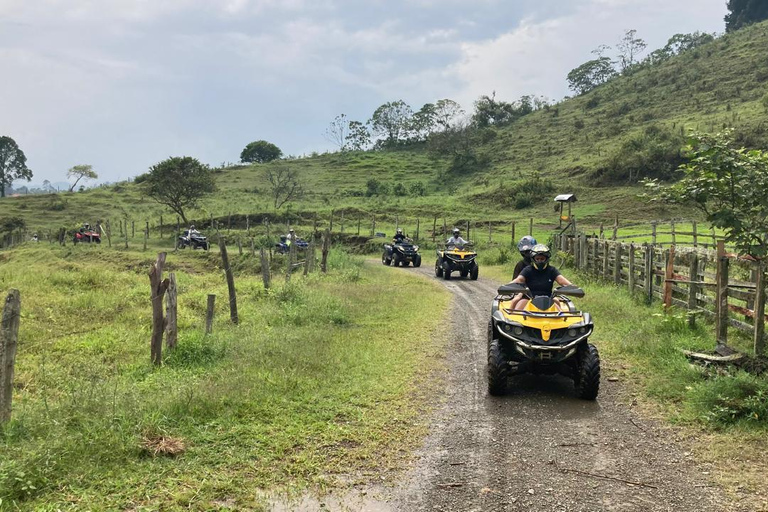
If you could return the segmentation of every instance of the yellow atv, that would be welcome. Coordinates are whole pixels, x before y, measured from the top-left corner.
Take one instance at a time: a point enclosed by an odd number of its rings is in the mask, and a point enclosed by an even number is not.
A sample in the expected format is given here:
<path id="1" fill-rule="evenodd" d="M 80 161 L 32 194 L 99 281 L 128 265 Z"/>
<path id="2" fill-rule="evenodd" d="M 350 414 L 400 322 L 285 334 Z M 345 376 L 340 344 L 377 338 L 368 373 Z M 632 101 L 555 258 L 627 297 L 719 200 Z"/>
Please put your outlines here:
<path id="1" fill-rule="evenodd" d="M 564 286 L 555 290 L 552 296 L 531 297 L 531 292 L 525 285 L 516 283 L 500 286 L 492 307 L 492 315 L 488 328 L 488 387 L 490 395 L 502 395 L 506 390 L 509 376 L 525 373 L 546 374 L 561 374 L 574 379 L 577 394 L 581 399 L 594 400 L 598 395 L 600 379 L 600 360 L 596 347 L 588 342 L 594 327 L 590 314 L 577 310 L 568 296 L 584 297 L 584 290 L 572 285 Z M 523 310 L 510 310 L 512 296 L 523 293 L 529 301 Z"/>
<path id="2" fill-rule="evenodd" d="M 469 248 L 472 244 L 468 243 L 461 247 L 452 245 L 448 245 L 443 249 L 437 249 L 437 258 L 435 264 L 435 277 L 442 277 L 446 280 L 450 280 L 451 276 L 451 272 L 458 271 L 461 277 L 465 277 L 469 276 L 472 280 L 478 280 L 479 268 L 476 260 L 477 254 Z"/>

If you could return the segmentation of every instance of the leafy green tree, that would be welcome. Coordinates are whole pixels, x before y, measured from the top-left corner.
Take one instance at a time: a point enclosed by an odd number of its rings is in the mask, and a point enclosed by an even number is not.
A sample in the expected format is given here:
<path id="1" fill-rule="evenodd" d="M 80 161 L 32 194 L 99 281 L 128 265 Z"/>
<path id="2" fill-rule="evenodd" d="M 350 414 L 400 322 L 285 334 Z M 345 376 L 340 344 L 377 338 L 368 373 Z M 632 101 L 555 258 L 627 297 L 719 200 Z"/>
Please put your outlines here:
<path id="1" fill-rule="evenodd" d="M 693 134 L 687 148 L 689 161 L 680 167 L 684 174 L 683 178 L 673 185 L 664 187 L 654 180 L 646 180 L 645 185 L 652 191 L 651 195 L 655 200 L 692 205 L 704 213 L 711 225 L 724 230 L 726 242 L 734 244 L 740 252 L 762 260 L 768 256 L 768 161 L 768 152 L 734 147 L 731 130 L 713 135 Z"/>
<path id="2" fill-rule="evenodd" d="M 348 127 L 348 133 L 345 138 L 346 144 L 349 149 L 353 151 L 362 151 L 367 149 L 371 144 L 371 135 L 367 125 L 358 121 L 350 121 Z"/>
<path id="3" fill-rule="evenodd" d="M 437 123 L 437 112 L 435 104 L 427 103 L 421 107 L 421 109 L 412 115 L 408 128 L 409 134 L 414 141 L 423 141 L 435 130 Z"/>
<path id="4" fill-rule="evenodd" d="M 381 182 L 375 178 L 370 178 L 366 184 L 366 189 L 365 196 L 370 197 L 376 195 L 387 195 L 389 192 L 389 188 L 386 184 Z"/>
<path id="5" fill-rule="evenodd" d="M 606 82 L 618 74 L 613 65 L 613 63 L 609 57 L 601 56 L 596 59 L 591 60 L 570 71 L 567 77 L 569 88 L 578 94 L 583 94 Z"/>
<path id="6" fill-rule="evenodd" d="M 83 164 L 85 165 L 78 165 L 74 166 L 66 172 L 69 179 L 75 178 L 75 182 L 71 186 L 69 189 L 69 193 L 73 191 L 81 179 L 98 179 L 98 174 L 93 170 L 91 165 Z"/>
<path id="7" fill-rule="evenodd" d="M 260 140 L 249 143 L 243 150 L 240 156 L 241 162 L 248 163 L 264 163 L 279 159 L 282 155 L 282 151 L 276 145 L 264 140 Z"/>
<path id="8" fill-rule="evenodd" d="M 403 142 L 405 137 L 409 131 L 413 114 L 412 108 L 402 100 L 398 100 L 383 104 L 375 110 L 370 121 L 373 134 L 384 138 L 380 141 L 380 145 L 384 147 L 394 147 Z"/>
<path id="9" fill-rule="evenodd" d="M 21 179 L 31 180 L 32 176 L 32 172 L 26 165 L 26 157 L 24 153 L 13 139 L 7 136 L 2 136 L 0 139 L 0 197 L 5 197 L 5 193 L 6 187 L 9 187 L 14 180 Z"/>
<path id="10" fill-rule="evenodd" d="M 474 103 L 475 111 L 472 117 L 472 122 L 476 127 L 483 128 L 490 126 L 503 126 L 511 123 L 522 117 L 523 117 L 548 104 L 546 99 L 529 95 L 525 95 L 515 102 L 508 102 L 500 101 L 495 99 L 495 91 L 491 96 L 483 95 Z"/>
<path id="11" fill-rule="evenodd" d="M 458 103 L 449 99 L 440 99 L 435 103 L 434 110 L 435 124 L 443 130 L 449 129 L 456 120 L 465 113 L 464 111 Z"/>
<path id="12" fill-rule="evenodd" d="M 212 171 L 208 166 L 191 157 L 171 157 L 151 167 L 142 184 L 143 189 L 147 195 L 162 204 L 167 206 L 181 217 L 185 224 L 188 223 L 185 213 L 185 209 L 194 208 L 204 196 L 215 191 L 216 186 Z"/>
<path id="13" fill-rule="evenodd" d="M 727 7 L 729 12 L 724 18 L 726 25 L 726 32 L 732 32 L 753 23 L 768 19 L 768 3 L 764 0 L 728 0 Z"/>

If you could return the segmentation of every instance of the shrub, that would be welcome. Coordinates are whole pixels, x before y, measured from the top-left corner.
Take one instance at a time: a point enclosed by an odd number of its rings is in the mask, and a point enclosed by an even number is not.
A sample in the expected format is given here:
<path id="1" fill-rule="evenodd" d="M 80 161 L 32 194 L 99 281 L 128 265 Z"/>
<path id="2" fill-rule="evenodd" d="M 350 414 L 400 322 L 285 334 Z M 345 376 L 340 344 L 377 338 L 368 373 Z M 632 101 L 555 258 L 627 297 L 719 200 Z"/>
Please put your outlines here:
<path id="1" fill-rule="evenodd" d="M 410 188 L 410 194 L 414 196 L 424 196 L 426 192 L 426 188 L 423 182 L 419 181 L 412 184 Z"/>
<path id="2" fill-rule="evenodd" d="M 394 195 L 398 196 L 402 196 L 406 195 L 407 191 L 405 185 L 403 185 L 400 181 L 393 186 L 392 191 Z"/>
<path id="3" fill-rule="evenodd" d="M 574 127 L 578 130 L 580 130 L 584 128 L 585 126 L 585 122 L 581 119 L 577 119 L 574 123 Z"/>
<path id="4" fill-rule="evenodd" d="M 550 199 L 549 196 L 554 192 L 555 188 L 549 180 L 542 179 L 536 172 L 531 178 L 509 185 L 502 184 L 496 189 L 488 194 L 484 194 L 476 196 L 478 198 L 489 198 L 494 204 L 521 209 L 529 207 L 537 203 Z"/>

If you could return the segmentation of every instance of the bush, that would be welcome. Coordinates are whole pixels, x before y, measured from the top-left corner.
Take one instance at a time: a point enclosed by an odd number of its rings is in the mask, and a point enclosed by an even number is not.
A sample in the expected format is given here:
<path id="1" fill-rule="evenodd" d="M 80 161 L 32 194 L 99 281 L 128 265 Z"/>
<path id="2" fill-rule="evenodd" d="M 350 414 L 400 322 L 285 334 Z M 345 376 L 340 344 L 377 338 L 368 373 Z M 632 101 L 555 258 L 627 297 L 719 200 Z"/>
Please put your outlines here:
<path id="1" fill-rule="evenodd" d="M 555 188 L 549 180 L 542 179 L 537 173 L 529 179 L 510 185 L 501 185 L 495 190 L 488 194 L 474 196 L 479 199 L 490 199 L 493 203 L 498 205 L 520 209 L 526 208 L 543 201 L 550 200 L 549 196 L 554 192 Z"/>
<path id="2" fill-rule="evenodd" d="M 365 196 L 370 197 L 376 195 L 387 195 L 389 192 L 389 187 L 385 184 L 374 178 L 372 178 L 367 181 L 366 185 L 366 189 Z"/>
<path id="3" fill-rule="evenodd" d="M 407 192 L 405 185 L 403 185 L 400 181 L 393 186 L 392 191 L 394 195 L 399 196 L 405 196 Z"/>
<path id="4" fill-rule="evenodd" d="M 426 193 L 426 188 L 424 184 L 424 183 L 419 181 L 412 184 L 410 188 L 410 194 L 414 196 L 424 196 Z"/>
<path id="5" fill-rule="evenodd" d="M 584 128 L 585 126 L 585 122 L 581 119 L 577 119 L 574 123 L 574 127 L 578 130 L 580 130 Z"/>

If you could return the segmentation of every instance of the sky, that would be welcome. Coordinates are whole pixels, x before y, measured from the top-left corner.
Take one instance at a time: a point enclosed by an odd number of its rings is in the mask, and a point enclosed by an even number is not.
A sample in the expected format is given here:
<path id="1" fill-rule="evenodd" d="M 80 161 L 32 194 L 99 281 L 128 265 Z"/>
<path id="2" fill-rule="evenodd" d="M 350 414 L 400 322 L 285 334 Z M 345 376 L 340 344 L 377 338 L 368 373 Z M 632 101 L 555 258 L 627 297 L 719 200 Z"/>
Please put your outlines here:
<path id="1" fill-rule="evenodd" d="M 590 52 L 601 44 L 615 45 L 629 28 L 648 43 L 648 51 L 662 47 L 674 33 L 723 32 L 726 0 L 133 0 L 0 0 L 0 134 L 12 137 L 27 156 L 34 183 L 65 181 L 67 169 L 79 164 L 90 164 L 104 182 L 132 178 L 169 156 L 192 156 L 213 166 L 238 161 L 241 150 L 251 141 L 265 139 L 279 146 L 285 155 L 297 156 L 334 149 L 323 133 L 337 114 L 345 113 L 349 119 L 366 121 L 380 104 L 401 99 L 415 109 L 444 97 L 459 102 L 468 113 L 477 97 L 495 92 L 497 100 L 512 101 L 527 93 L 559 100 L 569 93 L 565 76 L 572 69 L 593 57 Z"/>

